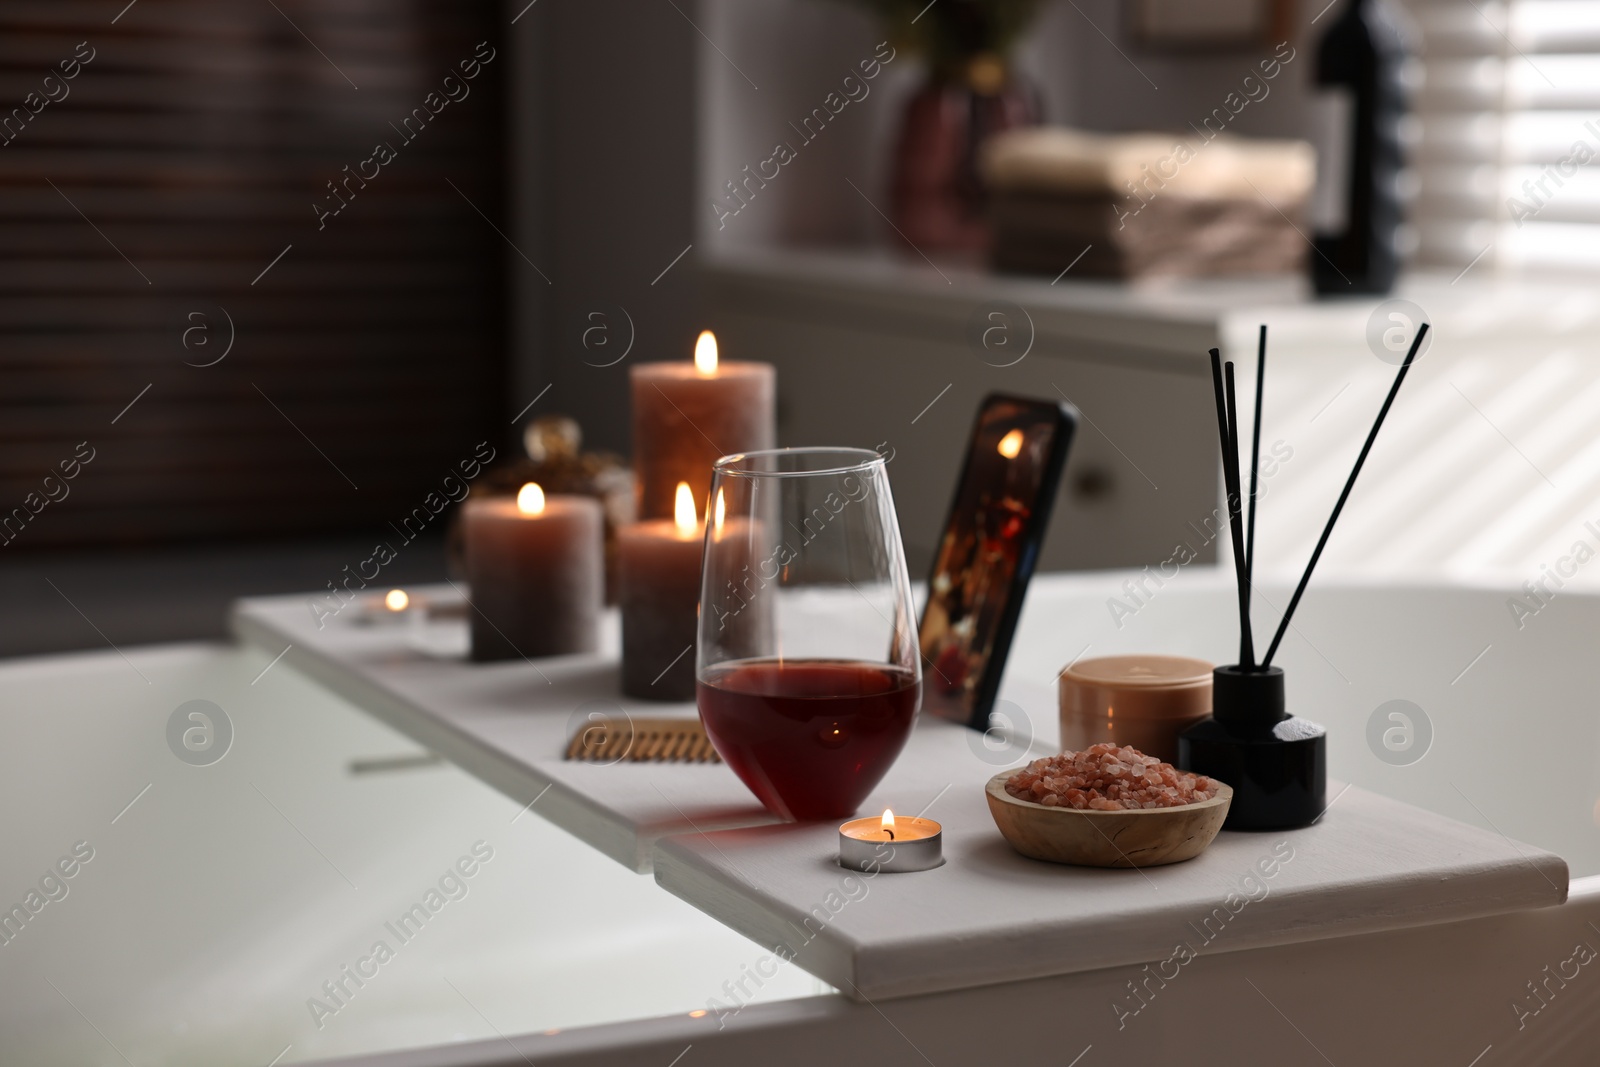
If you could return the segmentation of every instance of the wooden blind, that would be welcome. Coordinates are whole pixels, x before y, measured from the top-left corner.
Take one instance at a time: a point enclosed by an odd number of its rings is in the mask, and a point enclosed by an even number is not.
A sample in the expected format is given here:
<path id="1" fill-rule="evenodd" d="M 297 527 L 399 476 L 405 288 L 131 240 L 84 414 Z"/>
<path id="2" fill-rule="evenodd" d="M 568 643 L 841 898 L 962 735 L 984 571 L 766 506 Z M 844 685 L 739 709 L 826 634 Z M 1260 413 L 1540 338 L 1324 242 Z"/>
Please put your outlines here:
<path id="1" fill-rule="evenodd" d="M 479 0 L 10 0 L 0 7 L 0 543 L 12 552 L 53 546 L 300 533 L 382 523 L 408 512 L 487 436 L 499 445 L 503 344 L 502 77 L 505 65 L 496 4 Z M 94 456 L 67 482 L 61 464 L 82 456 L 81 441 Z"/>

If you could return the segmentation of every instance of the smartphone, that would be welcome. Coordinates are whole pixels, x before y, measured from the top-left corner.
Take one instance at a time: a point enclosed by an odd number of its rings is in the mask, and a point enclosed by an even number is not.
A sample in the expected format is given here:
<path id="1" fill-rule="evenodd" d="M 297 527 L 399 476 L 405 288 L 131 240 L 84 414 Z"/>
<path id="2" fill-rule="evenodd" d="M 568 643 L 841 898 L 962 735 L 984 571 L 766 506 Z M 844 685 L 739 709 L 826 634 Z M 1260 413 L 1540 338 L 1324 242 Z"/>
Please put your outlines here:
<path id="1" fill-rule="evenodd" d="M 923 710 L 986 731 L 1028 584 L 1034 569 L 1078 420 L 1078 412 L 1066 402 L 990 394 L 980 406 L 942 538 L 938 544 L 918 636 L 924 661 Z"/>

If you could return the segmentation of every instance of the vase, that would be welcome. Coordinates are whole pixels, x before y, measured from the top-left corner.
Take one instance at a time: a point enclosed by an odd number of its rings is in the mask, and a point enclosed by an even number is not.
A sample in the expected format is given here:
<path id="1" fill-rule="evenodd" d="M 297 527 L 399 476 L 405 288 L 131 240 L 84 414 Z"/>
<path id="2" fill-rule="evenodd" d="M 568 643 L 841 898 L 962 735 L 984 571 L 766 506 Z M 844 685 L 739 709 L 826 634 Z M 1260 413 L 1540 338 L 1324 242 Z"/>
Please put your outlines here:
<path id="1" fill-rule="evenodd" d="M 983 252 L 989 247 L 990 231 L 986 215 L 986 194 L 979 167 L 981 145 L 987 138 L 1007 130 L 1040 122 L 1038 94 L 993 57 L 981 57 L 964 64 L 959 76 L 934 71 L 925 85 L 907 102 L 891 171 L 891 218 L 903 237 L 921 252 Z"/>

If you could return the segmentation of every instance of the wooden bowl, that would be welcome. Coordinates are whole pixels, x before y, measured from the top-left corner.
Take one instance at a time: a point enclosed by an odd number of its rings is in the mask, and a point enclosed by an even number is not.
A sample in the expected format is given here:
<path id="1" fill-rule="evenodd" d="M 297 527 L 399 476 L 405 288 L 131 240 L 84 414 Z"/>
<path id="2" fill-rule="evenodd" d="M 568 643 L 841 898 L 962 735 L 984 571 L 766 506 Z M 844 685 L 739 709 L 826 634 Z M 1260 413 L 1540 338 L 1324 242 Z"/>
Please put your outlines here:
<path id="1" fill-rule="evenodd" d="M 1177 807 L 1107 811 L 1051 807 L 1013 797 L 1005 790 L 1005 783 L 1018 769 L 999 772 L 987 782 L 986 793 L 989 809 L 1000 832 L 1017 852 L 1031 858 L 1056 863 L 1109 868 L 1149 867 L 1186 861 L 1201 853 L 1217 835 L 1226 817 L 1233 793 L 1231 787 L 1217 781 L 1220 793 L 1209 800 Z"/>

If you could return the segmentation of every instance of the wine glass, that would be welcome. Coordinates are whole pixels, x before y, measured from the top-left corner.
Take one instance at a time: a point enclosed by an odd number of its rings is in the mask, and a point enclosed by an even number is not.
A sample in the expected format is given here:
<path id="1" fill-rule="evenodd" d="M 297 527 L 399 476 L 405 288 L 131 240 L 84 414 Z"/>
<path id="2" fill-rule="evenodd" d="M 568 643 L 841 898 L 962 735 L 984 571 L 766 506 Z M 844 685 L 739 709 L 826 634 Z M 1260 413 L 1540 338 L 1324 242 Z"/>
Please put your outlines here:
<path id="1" fill-rule="evenodd" d="M 842 448 L 797 448 L 757 451 L 724 457 L 715 464 L 704 547 L 696 671 L 698 709 L 707 734 L 723 759 L 771 811 L 789 820 L 819 820 L 850 816 L 886 773 L 909 737 L 921 702 L 921 673 L 913 601 L 884 459 L 870 450 Z"/>

